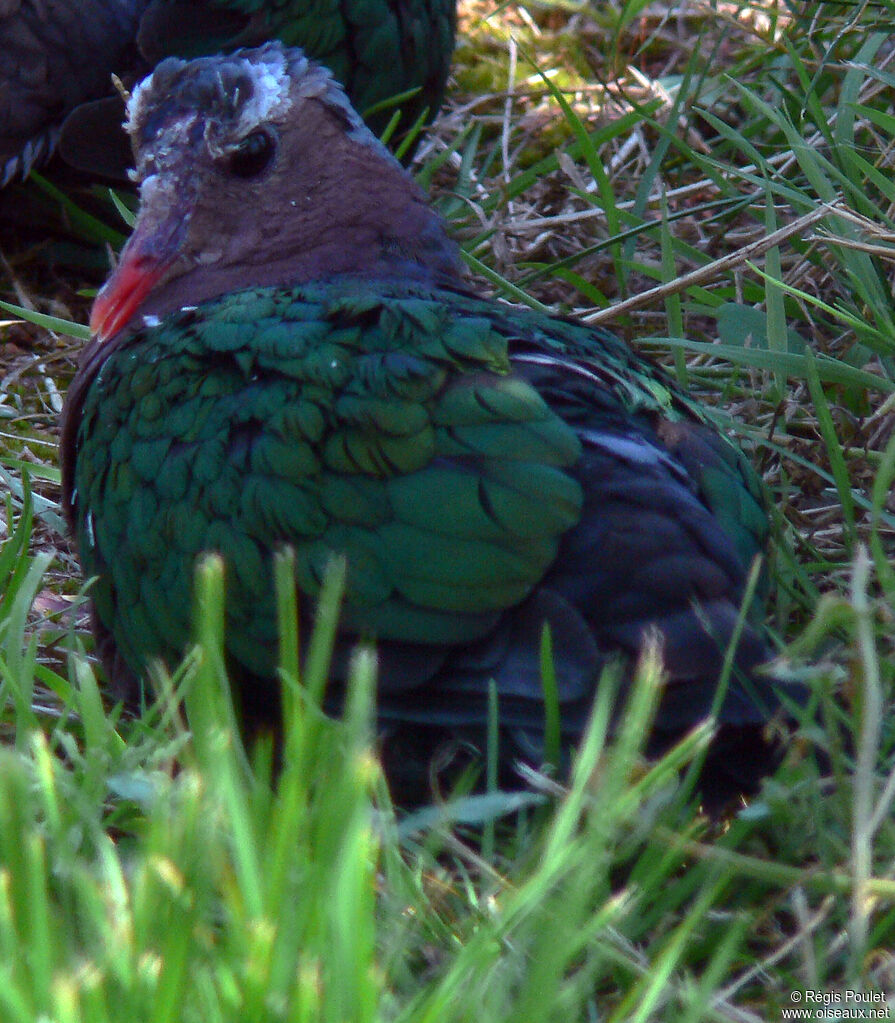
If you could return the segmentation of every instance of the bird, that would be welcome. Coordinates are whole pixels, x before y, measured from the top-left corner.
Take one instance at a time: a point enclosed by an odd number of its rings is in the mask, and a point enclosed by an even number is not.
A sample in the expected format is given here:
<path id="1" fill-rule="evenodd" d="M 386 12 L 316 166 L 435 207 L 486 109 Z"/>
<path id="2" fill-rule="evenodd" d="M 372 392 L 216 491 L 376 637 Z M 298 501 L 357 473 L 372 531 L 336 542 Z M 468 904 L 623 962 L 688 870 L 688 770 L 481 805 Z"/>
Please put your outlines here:
<path id="1" fill-rule="evenodd" d="M 55 150 L 64 116 L 80 102 L 102 96 L 109 87 L 111 73 L 134 61 L 133 44 L 146 0 L 84 0 L 80 3 L 42 2 L 35 0 L 6 0 L 0 4 L 0 188 L 45 162 Z"/>
<path id="2" fill-rule="evenodd" d="M 770 523 L 762 485 L 743 453 L 661 368 L 605 329 L 481 296 L 463 273 L 457 245 L 420 186 L 367 128 L 329 72 L 297 49 L 271 43 L 224 57 L 164 60 L 133 92 L 127 111 L 141 200 L 134 231 L 91 310 L 91 335 L 66 398 L 61 439 L 63 501 L 90 590 L 96 646 L 115 695 L 132 700 L 155 663 L 173 670 L 189 647 L 193 567 L 204 551 L 225 559 L 227 669 L 244 719 L 275 719 L 279 702 L 273 558 L 290 547 L 303 624 L 307 624 L 331 559 L 345 558 L 347 575 L 328 692 L 337 706 L 356 644 L 374 642 L 378 660 L 377 717 L 388 775 L 388 749 L 397 750 L 395 776 L 415 774 L 445 741 L 483 748 L 491 686 L 498 697 L 501 765 L 540 765 L 546 743 L 540 637 L 550 627 L 564 752 L 570 756 L 584 731 L 604 670 L 616 665 L 627 687 L 645 650 L 658 643 L 665 679 L 647 753 L 661 752 L 711 713 L 730 646 L 732 673 L 716 712 L 717 732 L 699 784 L 713 806 L 756 790 L 773 759 L 765 724 L 779 705 L 760 593 L 749 588 L 750 565 L 766 551 Z"/>
<path id="3" fill-rule="evenodd" d="M 0 187 L 42 165 L 59 146 L 68 163 L 89 172 L 123 179 L 130 151 L 120 127 L 124 111 L 120 97 L 112 90 L 112 72 L 124 80 L 140 78 L 167 56 L 193 57 L 254 45 L 275 38 L 299 45 L 331 70 L 377 133 L 383 132 L 395 110 L 387 102 L 411 91 L 399 104 L 401 134 L 421 118 L 432 120 L 442 103 L 456 34 L 456 0 L 323 0 L 59 0 L 8 0 L 0 4 Z"/>

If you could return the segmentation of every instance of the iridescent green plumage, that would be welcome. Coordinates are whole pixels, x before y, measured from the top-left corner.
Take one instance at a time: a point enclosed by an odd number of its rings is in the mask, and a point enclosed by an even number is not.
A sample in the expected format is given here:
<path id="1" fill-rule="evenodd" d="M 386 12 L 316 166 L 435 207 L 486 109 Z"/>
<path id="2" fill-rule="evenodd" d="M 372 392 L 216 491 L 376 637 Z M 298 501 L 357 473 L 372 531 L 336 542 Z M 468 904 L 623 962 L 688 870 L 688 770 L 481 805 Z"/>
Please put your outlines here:
<path id="1" fill-rule="evenodd" d="M 93 544 L 83 521 L 79 544 L 88 574 L 100 574 L 113 599 L 94 598 L 123 619 L 115 632 L 121 646 L 144 642 L 147 650 L 127 657 L 134 669 L 163 646 L 176 661 L 188 637 L 190 564 L 210 544 L 223 552 L 240 586 L 231 590 L 229 613 L 249 668 L 271 676 L 275 657 L 268 555 L 279 542 L 296 546 L 298 584 L 312 595 L 329 558 L 337 552 L 349 555 L 346 623 L 388 638 L 420 642 L 464 642 L 478 637 L 492 625 L 494 613 L 522 600 L 555 557 L 559 536 L 580 517 L 581 489 L 564 471 L 581 453 L 576 436 L 523 380 L 509 373 L 506 328 L 489 304 L 457 294 L 351 282 L 286 290 L 260 290 L 229 296 L 140 333 L 109 358 L 82 409 L 75 489 L 93 513 Z M 133 561 L 119 556 L 108 567 L 92 562 L 103 551 L 122 551 L 139 548 Z M 169 629 L 172 608 L 182 626 Z M 151 623 L 157 607 L 163 620 Z"/>
<path id="2" fill-rule="evenodd" d="M 489 303 L 455 291 L 349 280 L 287 289 L 260 289 L 225 296 L 138 331 L 107 359 L 80 407 L 73 489 L 84 574 L 99 577 L 92 592 L 98 615 L 135 678 L 154 657 L 173 667 L 189 644 L 192 568 L 199 553 L 214 549 L 225 556 L 227 587 L 227 648 L 232 672 L 254 685 L 274 685 L 277 650 L 271 554 L 287 543 L 296 551 L 296 585 L 313 599 L 330 558 L 345 554 L 349 569 L 341 642 L 346 648 L 360 636 L 376 637 L 388 664 L 388 647 L 421 650 L 411 675 L 417 684 L 442 685 L 443 663 L 457 649 L 485 649 L 503 614 L 524 603 L 557 561 L 589 587 L 591 566 L 561 557 L 563 535 L 593 528 L 582 516 L 610 512 L 586 506 L 578 472 L 584 436 L 603 430 L 609 443 L 644 439 L 649 457 L 667 458 L 657 436 L 668 423 L 681 431 L 681 451 L 701 445 L 700 468 L 681 490 L 711 511 L 735 505 L 739 513 L 718 532 L 709 513 L 697 524 L 702 547 L 739 535 L 742 550 L 716 552 L 709 572 L 724 577 L 719 589 L 735 609 L 750 559 L 763 548 L 766 519 L 739 452 L 703 425 L 673 385 L 611 336 L 571 323 Z M 573 358 L 595 375 L 586 404 L 558 394 L 540 395 L 510 352 L 522 349 L 548 359 Z M 605 655 L 618 645 L 612 632 L 663 614 L 657 536 L 641 544 L 653 582 L 642 593 L 631 588 L 631 609 L 604 607 L 595 614 L 605 631 Z M 557 628 L 557 662 L 574 664 L 575 685 L 594 686 L 605 658 Z M 690 566 L 672 566 L 671 588 L 701 585 L 704 550 L 686 551 Z M 691 717 L 707 711 L 713 688 L 690 683 L 683 700 Z M 382 691 L 405 689 L 405 680 L 383 676 Z M 535 625 L 527 673 L 537 679 Z M 538 731 L 537 711 L 529 710 L 521 723 Z M 456 677 L 477 677 L 459 658 Z M 425 698 L 410 715 L 427 719 Z M 575 616 L 575 628 L 589 615 L 586 603 Z M 610 587 L 622 586 L 624 577 L 612 572 Z"/>
<path id="3" fill-rule="evenodd" d="M 750 564 L 765 548 L 768 525 L 757 480 L 742 455 L 662 372 L 605 331 L 475 297 L 465 289 L 443 226 L 398 163 L 374 141 L 326 74 L 295 51 L 270 46 L 223 61 L 167 62 L 133 96 L 128 119 L 143 182 L 141 216 L 117 268 L 93 306 L 94 339 L 68 396 L 62 450 L 65 499 L 92 592 L 100 653 L 120 693 L 128 695 L 156 659 L 173 669 L 189 644 L 193 567 L 202 551 L 219 551 L 226 564 L 227 661 L 247 718 L 275 718 L 277 646 L 272 557 L 285 544 L 295 551 L 295 579 L 306 623 L 330 559 L 344 555 L 349 572 L 332 673 L 331 699 L 337 707 L 351 650 L 361 638 L 375 640 L 380 664 L 378 710 L 387 747 L 429 753 L 446 734 L 482 743 L 492 682 L 498 695 L 505 761 L 539 759 L 544 727 L 540 643 L 544 624 L 551 628 L 563 738 L 568 746 L 581 736 L 604 668 L 614 660 L 631 666 L 652 636 L 660 637 L 667 678 L 652 748 L 661 748 L 711 712 L 728 648 L 736 639 Z M 761 730 L 777 697 L 759 667 L 771 657 L 755 599 L 732 656 L 733 675 L 717 714 L 721 729 L 703 785 L 717 797 L 752 788 L 770 762 Z M 262 165 L 247 175 L 237 157 L 247 136 L 266 140 Z M 402 782 L 425 771 L 401 752 L 395 757 Z"/>
<path id="4" fill-rule="evenodd" d="M 425 112 L 431 120 L 441 105 L 453 51 L 456 26 L 456 0 L 228 0 L 151 0 L 138 39 L 142 52 L 154 63 L 166 56 L 195 57 L 278 39 L 289 46 L 300 46 L 308 56 L 324 64 L 345 88 L 353 104 L 377 133 L 383 131 L 391 116 L 391 108 L 369 115 L 371 109 L 411 90 L 416 93 L 402 102 L 402 128 L 407 128 Z"/>

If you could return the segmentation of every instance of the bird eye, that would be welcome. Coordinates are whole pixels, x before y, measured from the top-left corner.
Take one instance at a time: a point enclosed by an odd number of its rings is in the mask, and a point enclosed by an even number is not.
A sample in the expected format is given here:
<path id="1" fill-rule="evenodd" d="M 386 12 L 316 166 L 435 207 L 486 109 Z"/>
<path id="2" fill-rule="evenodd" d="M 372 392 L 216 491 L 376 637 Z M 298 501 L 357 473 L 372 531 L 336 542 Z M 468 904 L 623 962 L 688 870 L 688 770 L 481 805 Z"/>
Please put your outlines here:
<path id="1" fill-rule="evenodd" d="M 249 179 L 256 177 L 266 170 L 275 155 L 276 147 L 275 138 L 268 132 L 260 129 L 252 132 L 243 139 L 229 154 L 227 158 L 227 168 L 229 172 L 240 178 Z"/>

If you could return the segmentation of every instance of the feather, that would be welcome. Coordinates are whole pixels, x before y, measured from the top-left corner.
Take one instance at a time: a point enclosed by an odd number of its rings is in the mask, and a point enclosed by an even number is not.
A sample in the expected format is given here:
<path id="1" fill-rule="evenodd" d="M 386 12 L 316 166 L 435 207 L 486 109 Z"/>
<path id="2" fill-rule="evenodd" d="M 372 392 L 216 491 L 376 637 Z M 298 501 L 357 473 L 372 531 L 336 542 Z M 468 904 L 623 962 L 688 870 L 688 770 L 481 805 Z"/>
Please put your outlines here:
<path id="1" fill-rule="evenodd" d="M 86 575 L 98 577 L 93 590 L 99 648 L 112 678 L 131 688 L 154 660 L 176 666 L 188 643 L 192 568 L 202 551 L 219 550 L 226 563 L 227 655 L 246 719 L 268 718 L 276 701 L 276 619 L 272 588 L 272 557 L 283 544 L 294 548 L 299 603 L 307 622 L 328 561 L 340 555 L 349 565 L 329 705 L 337 708 L 350 651 L 359 641 L 375 638 L 380 660 L 378 709 L 386 742 L 428 749 L 447 735 L 483 742 L 490 680 L 497 685 L 506 759 L 539 760 L 545 733 L 539 644 L 545 624 L 552 632 L 565 749 L 580 737 L 604 668 L 621 664 L 626 677 L 647 643 L 660 638 L 666 679 L 650 750 L 663 749 L 711 712 L 728 647 L 735 642 L 732 677 L 717 712 L 723 738 L 704 768 L 703 791 L 716 803 L 733 793 L 752 791 L 773 760 L 762 729 L 779 701 L 763 665 L 771 658 L 758 595 L 739 624 L 750 565 L 767 549 L 768 523 L 762 488 L 744 457 L 664 372 L 603 330 L 477 297 L 466 288 L 444 228 L 410 177 L 351 115 L 333 80 L 299 52 L 270 44 L 229 58 L 165 62 L 134 95 L 130 119 L 143 198 L 136 229 L 94 308 L 95 334 L 68 395 L 61 448 L 65 501 Z M 266 164 L 247 176 L 229 162 L 247 132 L 275 139 Z"/>

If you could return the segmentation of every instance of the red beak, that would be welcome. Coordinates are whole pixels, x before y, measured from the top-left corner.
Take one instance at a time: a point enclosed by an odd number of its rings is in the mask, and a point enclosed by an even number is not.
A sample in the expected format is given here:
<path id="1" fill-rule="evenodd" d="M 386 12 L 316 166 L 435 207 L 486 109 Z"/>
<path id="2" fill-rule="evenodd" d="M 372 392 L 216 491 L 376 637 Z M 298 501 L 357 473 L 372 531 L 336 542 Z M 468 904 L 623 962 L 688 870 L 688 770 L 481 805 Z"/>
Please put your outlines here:
<path id="1" fill-rule="evenodd" d="M 91 312 L 90 325 L 91 331 L 100 341 L 106 341 L 125 327 L 139 306 L 162 276 L 163 268 L 149 265 L 144 261 L 123 258 L 111 277 L 96 296 Z"/>
<path id="2" fill-rule="evenodd" d="M 122 251 L 117 267 L 95 298 L 90 319 L 91 332 L 101 341 L 106 341 L 126 327 L 150 293 L 165 277 L 175 260 L 186 230 L 186 219 L 181 215 L 177 217 L 171 216 L 166 223 L 160 224 L 151 219 L 144 223 L 139 218 L 135 230 Z"/>

